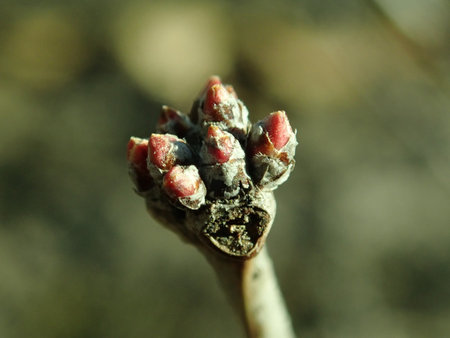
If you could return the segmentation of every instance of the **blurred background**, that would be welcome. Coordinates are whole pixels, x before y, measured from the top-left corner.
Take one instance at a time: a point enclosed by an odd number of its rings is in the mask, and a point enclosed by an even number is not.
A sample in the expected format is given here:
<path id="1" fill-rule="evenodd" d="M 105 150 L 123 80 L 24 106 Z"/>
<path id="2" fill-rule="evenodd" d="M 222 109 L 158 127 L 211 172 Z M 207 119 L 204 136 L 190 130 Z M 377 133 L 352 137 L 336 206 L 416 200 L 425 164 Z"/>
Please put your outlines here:
<path id="1" fill-rule="evenodd" d="M 288 183 L 277 189 L 278 213 L 268 244 L 298 337 L 442 337 L 450 335 L 450 96 L 450 18 L 447 0 L 239 1 L 36 1 L 31 5 L 20 1 L 2 0 L 0 12 L 0 337 L 242 337 L 243 331 L 217 283 L 215 275 L 202 256 L 147 216 L 142 199 L 134 194 L 127 172 L 125 150 L 129 136 L 149 137 L 163 103 L 187 112 L 209 75 L 216 74 L 235 87 L 255 121 L 275 110 L 285 109 L 298 134 L 297 165 Z"/>

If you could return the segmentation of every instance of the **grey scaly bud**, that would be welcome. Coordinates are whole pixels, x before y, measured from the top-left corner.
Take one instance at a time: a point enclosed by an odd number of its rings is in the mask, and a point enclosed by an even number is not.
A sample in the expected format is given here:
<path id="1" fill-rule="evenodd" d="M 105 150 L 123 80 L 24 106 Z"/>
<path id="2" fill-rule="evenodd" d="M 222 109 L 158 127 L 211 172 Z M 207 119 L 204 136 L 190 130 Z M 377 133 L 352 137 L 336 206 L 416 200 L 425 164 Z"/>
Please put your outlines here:
<path id="1" fill-rule="evenodd" d="M 271 114 L 264 119 L 254 124 L 248 137 L 247 148 L 247 154 L 250 160 L 252 177 L 255 184 L 261 188 L 267 190 L 273 190 L 286 181 L 295 164 L 294 156 L 297 143 L 296 136 L 291 127 L 284 111 L 278 111 Z"/>

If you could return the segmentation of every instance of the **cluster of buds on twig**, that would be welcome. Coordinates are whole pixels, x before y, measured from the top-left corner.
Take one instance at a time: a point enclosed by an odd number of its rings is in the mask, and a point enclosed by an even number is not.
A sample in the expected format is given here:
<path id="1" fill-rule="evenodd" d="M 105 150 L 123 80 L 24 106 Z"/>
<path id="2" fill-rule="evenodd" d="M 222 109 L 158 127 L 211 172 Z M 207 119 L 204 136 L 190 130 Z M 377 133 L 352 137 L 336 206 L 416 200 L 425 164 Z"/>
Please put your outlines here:
<path id="1" fill-rule="evenodd" d="M 217 76 L 212 76 L 194 103 L 189 116 L 167 106 L 163 106 L 156 130 L 148 139 L 131 138 L 128 145 L 129 172 L 138 194 L 146 198 L 149 211 L 159 219 L 170 224 L 171 229 L 177 231 L 188 240 L 200 240 L 228 255 L 240 258 L 248 258 L 257 253 L 262 246 L 272 223 L 275 208 L 272 191 L 287 179 L 294 166 L 294 154 L 297 143 L 295 134 L 284 111 L 277 111 L 252 125 L 248 117 L 248 111 L 231 86 L 223 84 Z"/>

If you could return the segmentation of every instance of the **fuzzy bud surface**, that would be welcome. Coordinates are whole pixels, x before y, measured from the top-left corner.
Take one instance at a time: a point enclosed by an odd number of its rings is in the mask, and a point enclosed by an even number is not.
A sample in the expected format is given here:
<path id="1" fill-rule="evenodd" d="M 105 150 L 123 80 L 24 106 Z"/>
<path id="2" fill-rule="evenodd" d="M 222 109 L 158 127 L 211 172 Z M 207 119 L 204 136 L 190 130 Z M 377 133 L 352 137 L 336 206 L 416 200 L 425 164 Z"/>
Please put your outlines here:
<path id="1" fill-rule="evenodd" d="M 148 146 L 148 164 L 150 168 L 155 167 L 162 172 L 169 170 L 176 164 L 185 164 L 192 160 L 193 154 L 186 142 L 174 135 L 168 134 L 152 134 L 149 139 Z"/>
<path id="2" fill-rule="evenodd" d="M 192 165 L 188 167 L 176 165 L 169 170 L 164 176 L 162 188 L 170 197 L 178 201 L 185 207 L 196 210 L 203 204 L 205 200 L 206 189 L 202 180 L 196 167 Z"/>

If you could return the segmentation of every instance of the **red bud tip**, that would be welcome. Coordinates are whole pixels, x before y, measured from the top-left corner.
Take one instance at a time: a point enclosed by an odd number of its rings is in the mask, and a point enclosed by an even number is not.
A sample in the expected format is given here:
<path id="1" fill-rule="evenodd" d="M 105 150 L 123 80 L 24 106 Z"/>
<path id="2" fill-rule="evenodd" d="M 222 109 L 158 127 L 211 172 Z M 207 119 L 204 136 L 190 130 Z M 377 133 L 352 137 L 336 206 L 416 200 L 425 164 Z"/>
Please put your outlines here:
<path id="1" fill-rule="evenodd" d="M 131 137 L 128 143 L 127 150 L 127 156 L 128 162 L 134 165 L 136 169 L 142 173 L 148 173 L 147 167 L 148 145 L 148 141 L 145 139 L 135 138 L 137 137 Z"/>
<path id="2" fill-rule="evenodd" d="M 203 106 L 203 111 L 205 115 L 209 117 L 207 120 L 212 121 L 219 121 L 223 120 L 223 117 L 218 116 L 217 112 L 218 108 L 217 105 L 227 100 L 232 96 L 222 84 L 215 84 L 207 91 L 205 100 Z"/>
<path id="3" fill-rule="evenodd" d="M 233 143 L 232 135 L 222 131 L 219 127 L 211 125 L 208 129 L 205 141 L 209 154 L 213 159 L 214 163 L 223 163 L 228 161 L 233 151 Z"/>
<path id="4" fill-rule="evenodd" d="M 170 121 L 179 119 L 179 112 L 178 112 L 174 109 L 163 104 L 161 114 L 158 120 L 158 125 L 162 125 L 167 123 Z"/>
<path id="5" fill-rule="evenodd" d="M 163 188 L 169 196 L 177 198 L 181 198 L 190 196 L 195 194 L 199 189 L 200 183 L 202 182 L 197 169 L 195 166 L 184 167 L 176 165 L 165 174 L 163 181 Z"/>
<path id="6" fill-rule="evenodd" d="M 285 112 L 283 111 L 278 111 L 271 114 L 263 120 L 264 126 L 268 134 L 269 139 L 277 150 L 279 150 L 285 146 L 289 140 L 293 132 Z"/>
<path id="7" fill-rule="evenodd" d="M 172 133 L 177 135 L 181 137 L 185 136 L 188 132 L 192 125 L 188 117 L 179 111 L 165 105 L 162 108 L 161 114 L 158 121 L 157 128 L 159 132 L 164 133 Z"/>
<path id="8" fill-rule="evenodd" d="M 163 170 L 168 170 L 174 166 L 176 159 L 172 151 L 174 146 L 174 142 L 181 141 L 176 136 L 168 134 L 152 134 L 149 140 L 148 147 L 148 151 L 150 162 L 154 164 L 157 167 Z"/>
<path id="9" fill-rule="evenodd" d="M 222 84 L 221 80 L 219 76 L 214 75 L 209 78 L 204 90 L 205 93 L 208 92 L 211 87 L 217 84 Z"/>
<path id="10" fill-rule="evenodd" d="M 279 150 L 286 146 L 290 139 L 294 134 L 284 111 L 278 111 L 271 114 L 262 120 L 256 123 L 252 129 L 247 148 L 249 154 L 252 155 L 259 153 L 271 156 L 277 154 Z"/>

